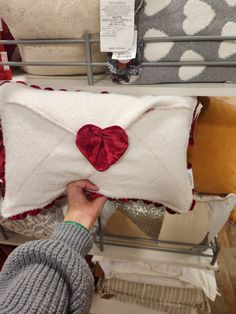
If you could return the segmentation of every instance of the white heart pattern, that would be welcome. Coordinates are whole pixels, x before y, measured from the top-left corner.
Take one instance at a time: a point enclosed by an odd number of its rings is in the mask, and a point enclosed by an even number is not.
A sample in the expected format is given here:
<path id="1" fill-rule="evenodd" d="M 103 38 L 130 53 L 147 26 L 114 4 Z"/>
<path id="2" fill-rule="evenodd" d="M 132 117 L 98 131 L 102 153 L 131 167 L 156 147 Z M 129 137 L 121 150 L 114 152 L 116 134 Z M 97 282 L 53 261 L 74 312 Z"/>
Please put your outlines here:
<path id="1" fill-rule="evenodd" d="M 216 14 L 212 7 L 208 4 L 200 0 L 190 0 L 185 4 L 184 9 L 184 14 L 186 18 L 183 23 L 183 28 L 184 32 L 188 35 L 193 35 L 205 29 L 214 19 L 216 15 Z"/>
<path id="2" fill-rule="evenodd" d="M 218 54 L 221 59 L 226 59 L 231 56 L 235 54 L 236 54 L 236 41 L 225 41 L 221 43 Z M 232 22 L 227 22 L 223 28 L 222 31 L 222 36 L 235 36 L 236 32 L 236 23 Z"/>
<path id="3" fill-rule="evenodd" d="M 170 4 L 172 0 L 145 0 L 146 4 L 144 11 L 147 16 L 152 16 L 159 12 L 169 5 Z"/>
<path id="4" fill-rule="evenodd" d="M 174 44 L 173 42 L 167 42 L 163 43 L 147 43 L 144 52 L 144 57 L 145 57 L 147 61 L 153 62 L 161 60 L 163 58 L 168 55 Z M 154 29 L 150 29 L 145 33 L 144 37 L 167 37 L 169 36 L 165 33 L 159 30 L 152 28 Z"/>
<path id="5" fill-rule="evenodd" d="M 228 5 L 232 7 L 235 6 L 236 6 L 236 0 L 225 0 L 225 1 Z"/>
<path id="6" fill-rule="evenodd" d="M 207 67 L 203 66 L 181 66 L 179 70 L 179 78 L 183 81 L 187 81 L 195 77 L 200 75 L 205 69 Z M 184 52 L 184 53 L 181 57 L 180 61 L 204 61 L 204 58 L 198 53 L 192 50 L 188 50 Z"/>

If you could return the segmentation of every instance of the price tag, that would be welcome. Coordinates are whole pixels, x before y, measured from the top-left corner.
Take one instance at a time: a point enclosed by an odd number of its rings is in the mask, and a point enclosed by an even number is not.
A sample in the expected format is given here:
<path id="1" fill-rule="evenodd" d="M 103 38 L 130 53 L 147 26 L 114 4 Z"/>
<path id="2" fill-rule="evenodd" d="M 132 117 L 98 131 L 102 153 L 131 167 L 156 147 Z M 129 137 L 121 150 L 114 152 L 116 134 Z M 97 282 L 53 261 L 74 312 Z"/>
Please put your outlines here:
<path id="1" fill-rule="evenodd" d="M 2 62 L 8 62 L 8 59 L 7 52 L 0 52 L 0 58 Z M 8 65 L 4 65 L 3 67 L 5 71 L 9 70 L 10 68 Z"/>
<path id="2" fill-rule="evenodd" d="M 132 47 L 134 37 L 135 9 L 135 0 L 100 0 L 100 16 L 101 30 L 100 34 L 101 44 L 101 52 L 121 52 L 126 51 Z"/>
<path id="3" fill-rule="evenodd" d="M 194 188 L 194 181 L 192 169 L 188 169 L 188 175 L 190 184 L 192 188 L 193 190 Z"/>
<path id="4" fill-rule="evenodd" d="M 123 61 L 128 61 L 134 59 L 135 59 L 137 52 L 137 31 L 135 31 L 134 34 L 134 38 L 132 47 L 126 51 L 122 52 L 114 52 L 112 56 L 112 59 Z"/>

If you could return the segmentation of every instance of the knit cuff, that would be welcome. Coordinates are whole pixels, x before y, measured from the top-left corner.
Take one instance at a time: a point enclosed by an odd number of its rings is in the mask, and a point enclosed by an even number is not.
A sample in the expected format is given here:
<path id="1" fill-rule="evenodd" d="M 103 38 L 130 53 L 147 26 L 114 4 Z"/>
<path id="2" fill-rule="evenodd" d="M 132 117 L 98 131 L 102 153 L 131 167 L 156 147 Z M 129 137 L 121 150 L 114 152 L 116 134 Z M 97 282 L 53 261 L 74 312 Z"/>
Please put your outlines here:
<path id="1" fill-rule="evenodd" d="M 91 235 L 85 230 L 74 225 L 63 223 L 58 223 L 54 228 L 53 234 L 50 238 L 51 240 L 64 242 L 65 244 L 76 251 L 83 256 L 83 257 L 87 255 L 91 249 L 93 245 L 93 241 Z"/>

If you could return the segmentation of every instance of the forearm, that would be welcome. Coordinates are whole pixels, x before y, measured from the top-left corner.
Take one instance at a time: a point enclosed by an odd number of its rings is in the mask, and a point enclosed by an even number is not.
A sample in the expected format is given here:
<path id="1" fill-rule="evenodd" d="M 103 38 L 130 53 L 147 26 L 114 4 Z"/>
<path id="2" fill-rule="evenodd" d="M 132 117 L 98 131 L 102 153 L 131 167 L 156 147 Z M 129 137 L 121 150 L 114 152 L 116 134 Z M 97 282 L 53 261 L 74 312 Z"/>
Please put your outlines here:
<path id="1" fill-rule="evenodd" d="M 88 253 L 92 245 L 92 241 L 89 234 L 84 230 L 72 225 L 61 224 L 56 227 L 52 236 L 49 240 L 29 242 L 17 248 L 8 259 L 0 275 L 0 314 L 9 313 L 25 313 L 29 314 L 34 313 L 88 313 L 89 308 L 93 292 L 93 280 L 92 275 L 83 257 Z"/>

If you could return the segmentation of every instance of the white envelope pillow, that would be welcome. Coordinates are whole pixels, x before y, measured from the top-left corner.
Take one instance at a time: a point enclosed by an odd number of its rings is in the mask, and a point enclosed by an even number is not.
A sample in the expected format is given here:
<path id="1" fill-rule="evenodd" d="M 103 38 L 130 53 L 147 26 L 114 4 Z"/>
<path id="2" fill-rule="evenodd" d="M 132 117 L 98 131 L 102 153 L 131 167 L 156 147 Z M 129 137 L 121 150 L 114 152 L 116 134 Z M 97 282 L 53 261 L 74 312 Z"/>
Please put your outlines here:
<path id="1" fill-rule="evenodd" d="M 2 206 L 2 216 L 6 218 L 17 214 L 46 206 L 65 192 L 66 186 L 69 182 L 80 179 L 88 179 L 97 185 L 100 189 L 99 193 L 111 198 L 120 199 L 126 198 L 133 199 L 141 199 L 161 203 L 165 206 L 177 212 L 182 213 L 189 211 L 193 202 L 192 187 L 188 176 L 186 155 L 194 112 L 198 102 L 196 98 L 188 97 L 149 96 L 141 97 L 111 94 L 97 94 L 82 92 L 48 91 L 38 89 L 15 83 L 6 83 L 0 89 L 1 120 L 5 153 L 5 194 Z M 105 163 L 105 169 L 96 169 L 86 157 L 86 145 L 92 150 L 93 156 Z M 125 147 L 122 152 L 115 160 L 110 160 L 106 150 L 113 149 L 112 156 L 117 153 L 120 144 Z M 113 129 L 116 134 L 113 142 L 111 142 Z M 83 133 L 87 127 L 89 132 Z M 94 138 L 98 141 L 95 146 Z"/>
<path id="2" fill-rule="evenodd" d="M 63 39 L 80 38 L 84 36 L 85 32 L 92 34 L 99 34 L 100 30 L 100 0 L 76 0 L 78 1 L 70 0 L 65 1 L 57 0 L 44 1 L 26 0 L 0 0 L 0 14 L 7 24 L 15 39 Z M 85 48 L 84 44 L 51 44 L 49 45 L 19 45 L 20 53 L 24 62 L 54 62 L 85 62 Z M 26 72 L 39 75 L 64 75 L 85 74 L 87 71 L 86 67 L 58 66 L 24 66 Z M 100 44 L 91 44 L 93 61 L 104 62 L 106 59 L 106 54 L 100 53 Z M 93 72 L 99 72 L 104 71 L 104 67 L 95 67 Z"/>

